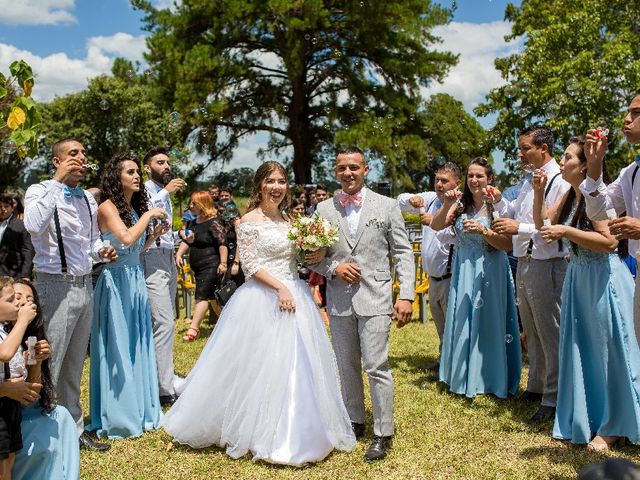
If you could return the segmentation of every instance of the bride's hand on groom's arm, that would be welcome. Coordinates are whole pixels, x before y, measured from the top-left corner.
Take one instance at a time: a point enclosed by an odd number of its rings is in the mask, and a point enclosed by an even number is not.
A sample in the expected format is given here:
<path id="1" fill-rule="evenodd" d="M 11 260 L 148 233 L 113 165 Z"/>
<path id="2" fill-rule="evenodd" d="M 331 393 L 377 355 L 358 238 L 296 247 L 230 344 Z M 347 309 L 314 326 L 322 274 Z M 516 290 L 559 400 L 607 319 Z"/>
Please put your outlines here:
<path id="1" fill-rule="evenodd" d="M 325 258 L 326 254 L 326 249 L 322 248 L 320 249 L 315 251 L 309 252 L 305 255 L 305 259 L 307 263 L 307 264 L 312 265 L 316 264 L 323 260 Z"/>
<path id="2" fill-rule="evenodd" d="M 410 322 L 413 310 L 412 302 L 408 300 L 398 299 L 395 303 L 392 316 L 392 320 L 397 320 L 397 327 L 401 328 Z"/>

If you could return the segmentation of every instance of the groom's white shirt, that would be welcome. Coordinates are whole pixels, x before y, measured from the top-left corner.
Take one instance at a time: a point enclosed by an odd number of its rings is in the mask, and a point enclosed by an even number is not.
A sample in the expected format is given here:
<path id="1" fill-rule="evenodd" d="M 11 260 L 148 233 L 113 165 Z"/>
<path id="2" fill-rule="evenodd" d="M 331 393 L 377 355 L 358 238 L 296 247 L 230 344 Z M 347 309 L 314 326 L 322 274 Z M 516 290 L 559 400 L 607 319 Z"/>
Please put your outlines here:
<path id="1" fill-rule="evenodd" d="M 359 223 L 363 205 L 365 200 L 366 194 L 366 187 L 363 187 L 360 192 L 361 193 L 362 203 L 359 205 L 355 205 L 354 203 L 350 202 L 346 205 L 345 210 L 347 218 L 349 229 L 349 233 L 352 240 L 355 239 Z"/>

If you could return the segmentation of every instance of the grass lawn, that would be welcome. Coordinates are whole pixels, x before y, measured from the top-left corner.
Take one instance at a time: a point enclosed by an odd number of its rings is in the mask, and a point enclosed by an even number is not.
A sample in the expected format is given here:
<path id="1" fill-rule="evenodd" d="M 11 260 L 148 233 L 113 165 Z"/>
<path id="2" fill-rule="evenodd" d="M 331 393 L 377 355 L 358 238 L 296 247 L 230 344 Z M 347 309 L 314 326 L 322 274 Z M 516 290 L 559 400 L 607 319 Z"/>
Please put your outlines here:
<path id="1" fill-rule="evenodd" d="M 395 409 L 396 431 L 393 449 L 385 460 L 370 465 L 363 462 L 363 455 L 372 437 L 370 407 L 366 436 L 351 453 L 334 452 L 324 462 L 301 469 L 252 462 L 249 456 L 233 461 L 220 449 L 195 450 L 171 444 L 169 436 L 161 430 L 147 433 L 138 439 L 111 441 L 112 449 L 105 454 L 82 451 L 81 470 L 83 479 L 292 479 L 476 479 L 547 479 L 572 479 L 585 464 L 602 460 L 605 456 L 588 453 L 584 447 L 567 446 L 550 438 L 550 424 L 542 428 L 531 428 L 524 422 L 535 410 L 535 405 L 522 405 L 513 399 L 501 400 L 489 396 L 479 397 L 473 400 L 451 394 L 440 384 L 420 370 L 420 365 L 427 361 L 434 361 L 437 350 L 437 335 L 433 323 L 423 324 L 414 321 L 404 329 L 392 329 L 390 357 L 395 379 Z M 176 372 L 185 376 L 196 360 L 212 330 L 206 322 L 202 328 L 203 337 L 188 345 L 180 339 L 187 326 L 180 320 L 176 325 Z M 622 456 L 640 462 L 640 449 L 629 445 L 608 455 Z M 86 367 L 83 382 L 83 408 L 88 409 L 87 387 L 88 371 Z M 217 400 L 212 391 L 211 404 Z"/>

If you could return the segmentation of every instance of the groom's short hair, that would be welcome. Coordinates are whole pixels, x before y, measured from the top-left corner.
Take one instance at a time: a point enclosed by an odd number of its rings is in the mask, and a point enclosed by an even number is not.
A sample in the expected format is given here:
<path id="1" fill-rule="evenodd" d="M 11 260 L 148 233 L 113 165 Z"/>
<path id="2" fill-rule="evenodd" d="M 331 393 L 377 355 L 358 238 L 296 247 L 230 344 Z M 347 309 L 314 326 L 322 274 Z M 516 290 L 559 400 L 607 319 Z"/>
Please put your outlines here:
<path id="1" fill-rule="evenodd" d="M 364 153 L 361 149 L 355 146 L 349 146 L 347 147 L 342 149 L 337 152 L 336 157 L 336 158 L 341 155 L 360 154 L 362 157 L 364 162 L 366 163 L 366 161 Z"/>

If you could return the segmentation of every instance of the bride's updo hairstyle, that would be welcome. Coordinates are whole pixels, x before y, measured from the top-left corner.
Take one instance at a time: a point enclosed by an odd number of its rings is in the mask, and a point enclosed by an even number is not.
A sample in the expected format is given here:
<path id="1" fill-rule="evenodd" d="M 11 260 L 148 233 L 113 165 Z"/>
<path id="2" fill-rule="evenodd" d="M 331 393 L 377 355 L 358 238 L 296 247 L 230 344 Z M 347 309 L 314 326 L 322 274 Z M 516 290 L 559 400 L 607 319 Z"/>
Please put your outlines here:
<path id="1" fill-rule="evenodd" d="M 282 165 L 275 161 L 266 161 L 257 169 L 253 181 L 249 203 L 247 208 L 247 212 L 257 208 L 262 200 L 262 195 L 261 191 L 264 183 L 269 176 L 275 171 L 279 171 L 285 179 L 287 185 L 285 195 L 278 207 L 280 211 L 287 210 L 291 200 L 291 193 L 289 185 L 289 178 L 286 171 Z"/>

